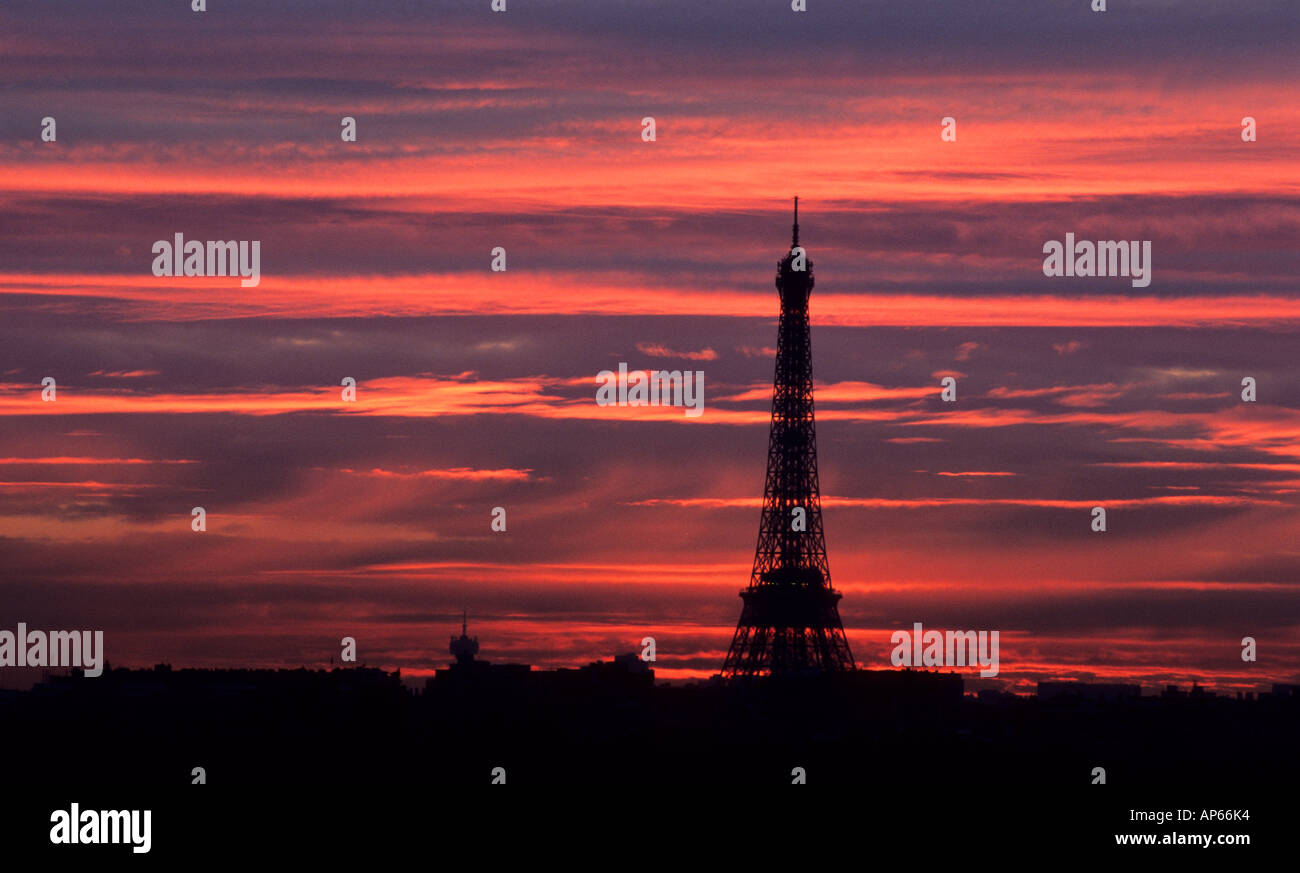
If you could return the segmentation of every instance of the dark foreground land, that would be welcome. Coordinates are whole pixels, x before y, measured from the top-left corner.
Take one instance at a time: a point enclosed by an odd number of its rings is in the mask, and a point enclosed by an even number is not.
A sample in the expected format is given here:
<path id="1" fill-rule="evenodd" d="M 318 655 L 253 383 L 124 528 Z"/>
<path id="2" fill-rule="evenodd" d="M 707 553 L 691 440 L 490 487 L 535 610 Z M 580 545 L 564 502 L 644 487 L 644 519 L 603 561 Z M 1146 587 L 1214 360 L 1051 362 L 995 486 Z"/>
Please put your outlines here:
<path id="1" fill-rule="evenodd" d="M 777 785 L 795 783 L 800 767 L 808 784 L 918 784 L 1063 787 L 1093 785 L 1100 766 L 1108 786 L 1205 789 L 1290 790 L 1300 776 L 1300 697 L 1290 685 L 1251 701 L 1184 693 L 1138 698 L 963 696 L 960 676 L 891 670 L 743 687 L 712 685 L 656 687 L 650 674 L 611 663 L 584 669 L 542 672 L 521 667 L 441 671 L 421 694 L 407 689 L 398 675 L 365 668 L 319 671 L 108 670 L 99 678 L 63 677 L 0 699 L 0 741 L 8 751 L 4 778 L 8 785 L 161 787 L 191 784 L 199 766 L 208 784 L 229 786 L 464 785 L 583 785 L 604 786 Z"/>

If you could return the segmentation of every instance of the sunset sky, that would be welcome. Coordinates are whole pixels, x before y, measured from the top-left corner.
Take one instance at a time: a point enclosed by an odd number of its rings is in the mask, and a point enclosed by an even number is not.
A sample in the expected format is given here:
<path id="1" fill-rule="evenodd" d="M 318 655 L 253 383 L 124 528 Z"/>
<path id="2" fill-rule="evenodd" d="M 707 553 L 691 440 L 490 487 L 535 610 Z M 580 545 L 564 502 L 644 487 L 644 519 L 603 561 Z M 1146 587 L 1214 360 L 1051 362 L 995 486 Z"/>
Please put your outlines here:
<path id="1" fill-rule="evenodd" d="M 717 673 L 736 624 L 758 534 L 779 303 L 772 277 L 790 242 L 790 198 L 800 195 L 801 238 L 817 272 L 811 307 L 821 484 L 830 570 L 858 665 L 887 669 L 894 629 L 999 630 L 1001 675 L 966 685 L 1028 691 L 1041 679 L 1208 684 L 1229 692 L 1300 680 L 1300 19 L 1292 2 L 1130 0 L 1093 14 L 1087 0 L 1014 0 L 994 4 L 809 0 L 806 14 L 779 0 L 732 3 L 509 0 L 507 13 L 491 13 L 488 1 L 211 0 L 200 14 L 185 0 L 104 3 L 7 0 L 0 20 L 0 628 L 101 629 L 113 665 L 325 667 L 350 635 L 363 662 L 417 676 L 444 665 L 464 608 L 487 660 L 574 667 L 657 641 L 657 675 L 675 680 Z M 619 366 L 703 371 L 705 413 L 596 405 L 596 373 Z M 179 233 L 196 240 L 261 240 L 261 281 L 153 276 L 151 245 Z M 1086 240 L 1151 240 L 1154 279 L 1044 277 L 1042 245 L 1069 233 Z M 40 677 L 6 669 L 0 687 L 23 686 Z M 940 379 L 957 378 L 958 402 L 940 401 Z M 1107 507 L 1107 532 L 1091 531 L 1091 507 Z M 340 141 L 341 117 L 357 119 L 357 142 Z M 508 250 L 508 272 L 489 270 L 494 246 Z M 494 506 L 507 508 L 508 531 L 489 530 Z M 1240 659 L 1243 636 L 1258 640 L 1258 662 Z M 207 509 L 207 532 L 190 531 L 193 506 Z M 957 142 L 940 141 L 942 117 L 956 118 Z M 1258 142 L 1242 142 L 1242 117 L 1257 119 Z M 356 378 L 357 402 L 342 402 L 340 381 Z M 1241 401 L 1245 376 L 1257 380 L 1258 402 Z M 642 142 L 642 117 L 655 118 L 657 141 Z M 57 141 L 40 140 L 45 116 L 56 118 Z M 57 380 L 57 401 L 40 399 L 45 376 Z"/>

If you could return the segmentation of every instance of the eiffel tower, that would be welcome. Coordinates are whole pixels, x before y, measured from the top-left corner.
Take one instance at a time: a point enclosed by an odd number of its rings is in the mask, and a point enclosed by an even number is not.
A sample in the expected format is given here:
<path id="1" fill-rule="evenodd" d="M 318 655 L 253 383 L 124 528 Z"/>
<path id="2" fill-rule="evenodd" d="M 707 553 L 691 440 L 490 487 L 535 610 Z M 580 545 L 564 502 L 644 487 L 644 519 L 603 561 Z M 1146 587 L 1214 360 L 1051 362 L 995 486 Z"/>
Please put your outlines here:
<path id="1" fill-rule="evenodd" d="M 808 300 L 814 283 L 812 264 L 799 244 L 798 201 L 795 197 L 792 249 L 778 264 L 775 282 L 781 301 L 764 500 L 755 558 L 750 583 L 740 594 L 744 602 L 740 619 L 721 673 L 727 679 L 850 671 L 856 669 L 836 607 L 842 595 L 832 588 L 824 543 L 816 453 Z"/>

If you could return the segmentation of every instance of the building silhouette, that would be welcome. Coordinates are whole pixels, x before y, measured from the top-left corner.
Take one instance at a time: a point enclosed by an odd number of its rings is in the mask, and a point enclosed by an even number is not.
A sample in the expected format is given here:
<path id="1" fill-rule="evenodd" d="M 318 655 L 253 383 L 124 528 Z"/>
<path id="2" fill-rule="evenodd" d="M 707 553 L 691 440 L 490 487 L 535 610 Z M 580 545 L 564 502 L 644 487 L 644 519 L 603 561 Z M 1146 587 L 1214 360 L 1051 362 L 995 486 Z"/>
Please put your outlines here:
<path id="1" fill-rule="evenodd" d="M 1136 684 L 1106 683 L 1089 683 L 1074 681 L 1038 681 L 1037 686 L 1037 698 L 1042 701 L 1065 700 L 1075 699 L 1083 701 L 1098 702 L 1129 700 L 1138 700 L 1141 696 L 1141 686 Z"/>
<path id="2" fill-rule="evenodd" d="M 741 594 L 744 607 L 722 670 L 723 677 L 730 680 L 760 676 L 782 676 L 851 671 L 856 668 L 838 613 L 839 593 L 832 589 L 823 533 L 816 450 L 808 300 L 814 284 L 813 265 L 799 244 L 798 201 L 795 197 L 791 250 L 778 264 L 775 282 L 781 302 L 763 509 L 750 584 Z"/>

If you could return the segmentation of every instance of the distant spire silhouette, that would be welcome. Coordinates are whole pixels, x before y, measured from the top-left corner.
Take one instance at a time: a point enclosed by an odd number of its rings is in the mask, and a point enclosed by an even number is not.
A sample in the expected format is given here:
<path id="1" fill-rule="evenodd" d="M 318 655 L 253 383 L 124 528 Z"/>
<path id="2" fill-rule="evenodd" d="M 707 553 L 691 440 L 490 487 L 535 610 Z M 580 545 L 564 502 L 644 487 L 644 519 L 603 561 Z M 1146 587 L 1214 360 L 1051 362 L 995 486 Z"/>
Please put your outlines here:
<path id="1" fill-rule="evenodd" d="M 794 217 L 792 239 L 792 247 L 799 245 L 798 205 L 798 198 L 797 194 L 794 198 Z"/>
<path id="2" fill-rule="evenodd" d="M 457 663 L 462 665 L 471 663 L 479 650 L 477 638 L 470 638 L 467 633 L 467 611 L 463 611 L 462 626 L 462 633 L 459 638 L 451 637 L 450 653 L 456 657 Z"/>

